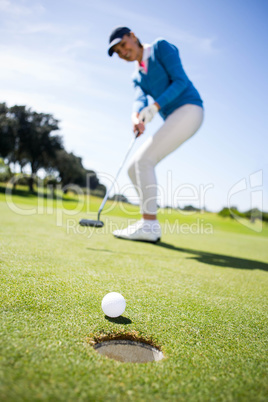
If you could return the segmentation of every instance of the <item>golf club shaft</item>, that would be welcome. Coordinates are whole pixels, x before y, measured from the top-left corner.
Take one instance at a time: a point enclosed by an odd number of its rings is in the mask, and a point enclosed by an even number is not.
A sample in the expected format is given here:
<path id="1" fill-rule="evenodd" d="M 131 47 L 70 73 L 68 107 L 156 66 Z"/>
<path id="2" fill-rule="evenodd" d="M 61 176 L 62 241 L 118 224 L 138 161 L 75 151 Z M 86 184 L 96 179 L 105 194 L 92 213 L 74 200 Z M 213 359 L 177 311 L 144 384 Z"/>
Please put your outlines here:
<path id="1" fill-rule="evenodd" d="M 100 215 L 108 198 L 110 193 L 113 188 L 118 177 L 132 149 L 139 134 L 139 132 L 135 132 L 135 135 L 131 141 L 131 142 L 128 149 L 124 159 L 121 164 L 119 169 L 111 186 L 108 191 L 107 191 L 105 196 L 98 211 L 98 220 L 100 220 Z"/>

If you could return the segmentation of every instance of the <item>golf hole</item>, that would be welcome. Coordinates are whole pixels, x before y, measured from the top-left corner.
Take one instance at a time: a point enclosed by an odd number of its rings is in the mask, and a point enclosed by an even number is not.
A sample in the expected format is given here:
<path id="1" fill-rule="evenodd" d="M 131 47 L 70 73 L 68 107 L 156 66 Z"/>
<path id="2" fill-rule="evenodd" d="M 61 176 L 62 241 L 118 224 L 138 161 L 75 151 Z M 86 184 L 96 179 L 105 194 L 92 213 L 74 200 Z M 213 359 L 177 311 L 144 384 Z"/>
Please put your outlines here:
<path id="1" fill-rule="evenodd" d="M 123 362 L 142 363 L 157 361 L 161 361 L 164 357 L 163 353 L 155 347 L 149 344 L 139 341 L 125 340 L 121 339 L 119 340 L 110 340 L 101 342 L 94 345 L 95 350 L 102 355 L 115 360 Z"/>

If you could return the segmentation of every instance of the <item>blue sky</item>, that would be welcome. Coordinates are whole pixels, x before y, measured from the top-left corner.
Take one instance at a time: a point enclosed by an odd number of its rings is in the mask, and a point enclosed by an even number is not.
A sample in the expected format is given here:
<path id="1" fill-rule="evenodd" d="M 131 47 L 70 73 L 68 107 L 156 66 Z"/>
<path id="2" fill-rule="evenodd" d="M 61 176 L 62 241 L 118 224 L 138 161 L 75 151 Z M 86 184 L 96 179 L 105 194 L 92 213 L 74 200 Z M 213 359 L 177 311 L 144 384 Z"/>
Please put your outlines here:
<path id="1" fill-rule="evenodd" d="M 62 1 L 0 0 L 0 102 L 5 102 L 9 105 L 24 104 L 39 112 L 51 113 L 59 120 L 66 150 L 82 157 L 85 167 L 97 171 L 104 184 L 110 184 L 107 176 L 116 174 L 132 136 L 130 118 L 133 95 L 131 75 L 135 65 L 107 55 L 108 38 L 111 30 L 118 25 L 129 26 L 144 43 L 150 43 L 160 36 L 175 44 L 179 49 L 184 68 L 203 98 L 205 109 L 205 119 L 202 127 L 195 136 L 157 166 L 158 183 L 163 188 L 161 204 L 185 205 L 192 204 L 216 211 L 229 204 L 238 206 L 242 211 L 256 206 L 268 211 L 268 163 L 267 159 L 268 139 L 268 82 L 267 78 L 268 64 L 267 44 L 268 40 L 268 3 L 264 0 L 224 0 L 167 0 L 158 4 L 152 0 L 129 2 L 118 0 L 108 1 L 68 0 Z M 129 181 L 125 168 L 119 179 L 117 191 L 121 190 L 135 202 L 134 191 L 129 188 Z M 135 148 L 153 134 L 163 122 L 157 117 L 147 126 L 146 134 L 138 139 Z M 246 183 L 240 192 L 232 190 L 241 182 Z M 200 196 L 206 188 L 205 196 Z"/>

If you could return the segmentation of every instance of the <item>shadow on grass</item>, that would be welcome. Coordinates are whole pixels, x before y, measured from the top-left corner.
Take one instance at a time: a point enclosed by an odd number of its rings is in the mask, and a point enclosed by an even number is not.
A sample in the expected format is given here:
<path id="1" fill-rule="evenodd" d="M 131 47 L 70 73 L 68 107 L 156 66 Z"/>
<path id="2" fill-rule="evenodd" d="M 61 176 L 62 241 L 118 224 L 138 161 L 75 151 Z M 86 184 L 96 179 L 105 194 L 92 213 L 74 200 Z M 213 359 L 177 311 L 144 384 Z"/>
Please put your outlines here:
<path id="1" fill-rule="evenodd" d="M 105 319 L 109 321 L 114 323 L 119 324 L 127 325 L 132 323 L 132 321 L 130 319 L 123 316 L 120 316 L 115 318 L 109 317 L 106 315 L 105 314 Z"/>
<path id="2" fill-rule="evenodd" d="M 104 252 L 111 253 L 115 253 L 114 251 L 106 249 L 102 249 L 94 248 L 87 247 L 86 249 L 92 251 Z"/>
<path id="3" fill-rule="evenodd" d="M 36 197 L 37 195 L 37 193 L 35 192 L 31 192 L 19 189 L 14 189 L 8 188 L 8 193 L 14 195 L 25 197 Z M 1 193 L 5 194 L 7 190 L 6 187 L 0 186 L 0 193 Z"/>
<path id="4" fill-rule="evenodd" d="M 72 201 L 73 203 L 79 201 L 75 198 L 70 198 L 72 197 L 65 198 L 64 195 L 62 196 L 50 193 L 42 193 L 37 191 L 33 191 L 33 192 L 25 190 L 8 188 L 8 194 L 14 196 L 19 196 L 27 198 L 32 198 L 36 197 L 48 199 L 53 199 L 55 200 L 60 199 L 64 201 L 64 202 L 68 202 Z M 0 193 L 5 194 L 6 192 L 6 187 L 2 186 L 0 186 Z"/>
<path id="5" fill-rule="evenodd" d="M 188 257 L 186 258 L 191 259 L 210 265 L 214 265 L 222 267 L 236 268 L 243 269 L 258 269 L 268 271 L 268 264 L 259 261 L 227 256 L 225 255 L 196 250 L 185 248 L 177 247 L 171 244 L 160 242 L 156 244 L 157 247 L 161 247 L 172 250 L 185 253 L 193 254 L 193 257 Z"/>
<path id="6" fill-rule="evenodd" d="M 265 271 L 268 271 L 268 264 L 260 261 L 246 259 L 237 257 L 233 257 L 221 254 L 212 253 L 204 251 L 195 250 L 187 248 L 177 247 L 171 244 L 163 242 L 159 242 L 155 244 L 147 243 L 151 246 L 156 247 L 162 247 L 171 250 L 183 253 L 191 254 L 194 256 L 186 257 L 188 259 L 192 259 L 205 264 L 216 266 L 233 268 L 244 269 L 250 269 L 252 270 L 257 269 Z M 117 253 L 116 251 L 105 249 L 91 248 L 87 247 L 87 250 L 99 252 L 113 253 Z M 131 252 L 120 251 L 119 254 L 131 254 Z M 127 241 L 129 240 L 121 239 L 120 240 Z M 139 241 L 135 241 L 135 243 L 140 243 Z M 144 240 L 142 243 L 145 244 Z"/>

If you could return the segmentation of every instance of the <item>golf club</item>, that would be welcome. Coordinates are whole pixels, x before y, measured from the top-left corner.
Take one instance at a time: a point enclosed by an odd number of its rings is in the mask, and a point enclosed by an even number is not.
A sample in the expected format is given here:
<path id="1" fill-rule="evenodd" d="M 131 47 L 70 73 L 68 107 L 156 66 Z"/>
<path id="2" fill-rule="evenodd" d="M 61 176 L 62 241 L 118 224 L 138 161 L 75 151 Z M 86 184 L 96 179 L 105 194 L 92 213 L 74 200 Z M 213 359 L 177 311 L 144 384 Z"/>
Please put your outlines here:
<path id="1" fill-rule="evenodd" d="M 120 166 L 120 167 L 111 186 L 108 191 L 107 191 L 105 196 L 98 211 L 98 218 L 97 220 L 93 220 L 85 219 L 80 220 L 79 224 L 82 226 L 99 227 L 99 228 L 104 226 L 104 222 L 100 220 L 100 215 L 108 198 L 110 193 L 113 188 L 116 181 L 131 151 L 135 143 L 136 139 L 139 135 L 139 132 L 136 131 L 134 136 L 130 144 L 124 159 Z"/>

